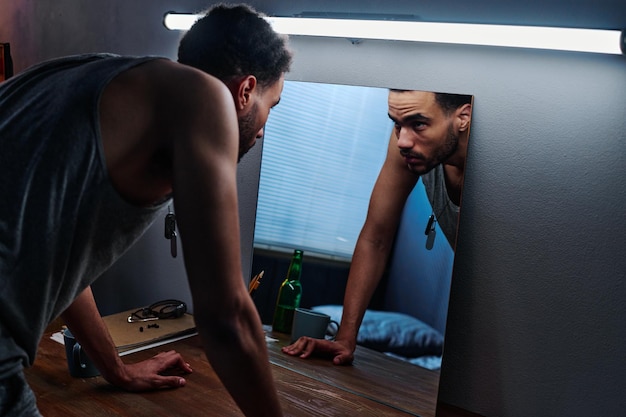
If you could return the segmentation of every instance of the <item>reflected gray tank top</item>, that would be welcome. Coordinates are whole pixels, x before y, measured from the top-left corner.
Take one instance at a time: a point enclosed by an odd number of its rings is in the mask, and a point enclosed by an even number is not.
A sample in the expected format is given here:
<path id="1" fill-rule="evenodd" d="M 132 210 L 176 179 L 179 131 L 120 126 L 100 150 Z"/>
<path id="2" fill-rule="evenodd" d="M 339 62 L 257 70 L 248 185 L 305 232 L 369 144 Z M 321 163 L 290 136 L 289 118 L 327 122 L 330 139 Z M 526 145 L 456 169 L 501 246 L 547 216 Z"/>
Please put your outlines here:
<path id="1" fill-rule="evenodd" d="M 460 207 L 453 203 L 448 196 L 443 167 L 442 163 L 438 165 L 426 174 L 421 177 L 425 187 L 426 193 L 436 216 L 438 222 L 450 245 L 454 251 L 456 238 Z"/>
<path id="2" fill-rule="evenodd" d="M 157 57 L 123 57 L 105 54 L 94 54 L 62 58 L 37 65 L 0 85 L 0 366 L 0 379 L 30 364 L 34 359 L 39 339 L 49 322 L 60 314 L 82 290 L 88 286 L 136 241 L 149 226 L 165 203 L 157 207 L 139 208 L 128 203 L 119 196 L 109 181 L 101 145 L 98 108 L 102 91 L 112 78 L 123 71 Z"/>

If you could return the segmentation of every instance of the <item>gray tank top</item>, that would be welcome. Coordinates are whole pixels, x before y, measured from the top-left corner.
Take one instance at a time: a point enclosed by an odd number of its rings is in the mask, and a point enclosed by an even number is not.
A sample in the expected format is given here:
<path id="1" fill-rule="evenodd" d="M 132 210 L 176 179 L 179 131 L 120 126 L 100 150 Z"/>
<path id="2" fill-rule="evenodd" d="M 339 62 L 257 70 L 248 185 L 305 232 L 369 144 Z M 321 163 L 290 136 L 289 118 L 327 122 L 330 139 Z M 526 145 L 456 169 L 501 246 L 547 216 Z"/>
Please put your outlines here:
<path id="1" fill-rule="evenodd" d="M 91 54 L 64 58 L 46 62 L 0 84 L 0 371 L 0 379 L 33 362 L 39 340 L 49 322 L 56 317 L 88 286 L 134 243 L 149 226 L 166 203 L 151 208 L 139 208 L 124 201 L 115 190 L 109 180 L 102 150 L 98 111 L 99 101 L 104 88 L 118 73 L 157 57 L 123 57 L 105 54 Z"/>

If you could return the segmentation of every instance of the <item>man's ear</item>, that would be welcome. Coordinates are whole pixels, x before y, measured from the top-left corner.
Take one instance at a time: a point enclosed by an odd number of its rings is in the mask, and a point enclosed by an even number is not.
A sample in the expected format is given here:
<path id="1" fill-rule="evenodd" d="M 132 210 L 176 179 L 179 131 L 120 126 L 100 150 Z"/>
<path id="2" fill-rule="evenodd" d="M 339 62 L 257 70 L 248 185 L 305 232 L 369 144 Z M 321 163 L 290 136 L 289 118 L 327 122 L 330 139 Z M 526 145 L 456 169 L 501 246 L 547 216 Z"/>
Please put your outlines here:
<path id="1" fill-rule="evenodd" d="M 242 78 L 239 82 L 237 89 L 236 104 L 238 110 L 242 110 L 246 108 L 252 101 L 252 95 L 257 87 L 257 81 L 256 77 L 252 75 L 249 75 Z"/>
<path id="2" fill-rule="evenodd" d="M 459 121 L 459 131 L 464 131 L 468 129 L 470 125 L 471 121 L 472 105 L 469 103 L 467 103 L 457 109 L 456 114 Z"/>

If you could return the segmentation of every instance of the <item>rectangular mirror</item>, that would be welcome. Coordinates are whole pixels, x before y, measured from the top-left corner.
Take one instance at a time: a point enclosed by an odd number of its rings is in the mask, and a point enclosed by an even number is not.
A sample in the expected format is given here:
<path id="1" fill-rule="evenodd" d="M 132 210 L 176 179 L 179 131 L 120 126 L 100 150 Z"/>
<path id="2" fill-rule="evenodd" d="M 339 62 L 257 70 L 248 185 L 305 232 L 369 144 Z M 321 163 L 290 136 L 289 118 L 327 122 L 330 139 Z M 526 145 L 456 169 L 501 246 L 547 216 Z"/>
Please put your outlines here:
<path id="1" fill-rule="evenodd" d="M 346 285 L 356 244 L 367 216 L 373 189 L 389 150 L 397 159 L 406 140 L 421 140 L 425 147 L 437 134 L 445 144 L 436 152 L 434 166 L 423 167 L 420 155 L 404 155 L 403 166 L 415 178 L 405 195 L 393 246 L 382 278 L 370 302 L 357 340 L 360 345 L 375 349 L 404 361 L 407 366 L 418 366 L 438 373 L 441 363 L 457 226 L 471 113 L 472 96 L 450 95 L 468 101 L 469 116 L 465 119 L 450 117 L 445 124 L 423 109 L 436 105 L 444 114 L 443 105 L 435 93 L 346 85 L 286 81 L 280 104 L 273 109 L 265 129 L 254 242 L 253 275 L 264 270 L 264 277 L 253 297 L 264 324 L 271 324 L 278 288 L 285 276 L 293 249 L 304 249 L 301 307 L 319 309 L 340 321 Z M 395 335 L 387 336 L 402 344 L 393 346 L 368 334 L 381 329 L 381 323 Z M 397 318 L 406 321 L 391 327 L 388 320 Z M 439 175 L 440 187 L 431 179 Z M 449 164 L 459 169 L 448 172 Z M 468 123 L 461 129 L 462 119 Z"/>

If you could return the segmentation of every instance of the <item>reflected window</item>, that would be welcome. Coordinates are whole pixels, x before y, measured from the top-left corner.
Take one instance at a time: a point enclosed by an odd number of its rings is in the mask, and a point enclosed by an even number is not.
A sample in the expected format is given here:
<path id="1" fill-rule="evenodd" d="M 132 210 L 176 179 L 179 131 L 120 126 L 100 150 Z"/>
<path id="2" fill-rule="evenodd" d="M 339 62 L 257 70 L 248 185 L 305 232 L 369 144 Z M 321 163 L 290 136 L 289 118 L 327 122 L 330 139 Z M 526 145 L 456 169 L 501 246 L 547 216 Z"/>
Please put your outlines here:
<path id="1" fill-rule="evenodd" d="M 284 251 L 300 248 L 309 253 L 339 259 L 350 260 L 359 234 L 364 222 L 372 189 L 385 158 L 389 136 L 393 125 L 387 115 L 388 89 L 286 81 L 280 105 L 273 109 L 265 130 L 254 243 L 256 248 Z"/>

